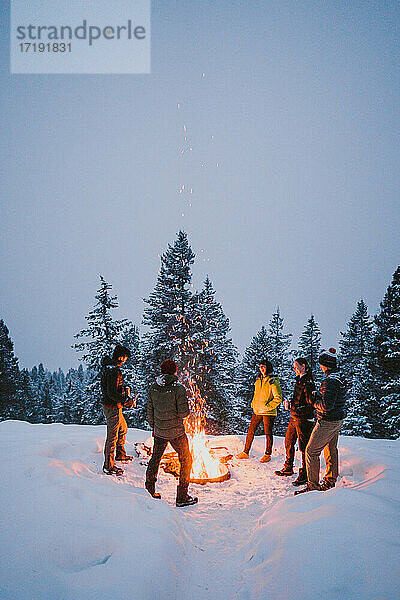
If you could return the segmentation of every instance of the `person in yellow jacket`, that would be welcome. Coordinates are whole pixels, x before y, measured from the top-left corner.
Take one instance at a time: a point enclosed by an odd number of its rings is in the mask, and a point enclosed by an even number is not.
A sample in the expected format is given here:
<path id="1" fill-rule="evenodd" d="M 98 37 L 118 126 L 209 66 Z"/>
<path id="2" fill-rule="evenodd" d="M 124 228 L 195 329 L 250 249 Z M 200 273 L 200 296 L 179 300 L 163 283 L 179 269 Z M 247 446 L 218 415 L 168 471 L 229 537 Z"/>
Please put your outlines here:
<path id="1" fill-rule="evenodd" d="M 271 456 L 273 444 L 273 427 L 277 412 L 277 408 L 282 400 L 282 392 L 278 377 L 273 374 L 273 364 L 267 359 L 260 362 L 260 374 L 255 383 L 254 395 L 251 406 L 253 410 L 252 418 L 249 427 L 243 452 L 239 453 L 235 458 L 242 459 L 248 459 L 250 450 L 256 430 L 261 421 L 263 420 L 266 439 L 266 447 L 265 454 L 261 457 L 260 462 L 265 463 L 271 461 Z"/>

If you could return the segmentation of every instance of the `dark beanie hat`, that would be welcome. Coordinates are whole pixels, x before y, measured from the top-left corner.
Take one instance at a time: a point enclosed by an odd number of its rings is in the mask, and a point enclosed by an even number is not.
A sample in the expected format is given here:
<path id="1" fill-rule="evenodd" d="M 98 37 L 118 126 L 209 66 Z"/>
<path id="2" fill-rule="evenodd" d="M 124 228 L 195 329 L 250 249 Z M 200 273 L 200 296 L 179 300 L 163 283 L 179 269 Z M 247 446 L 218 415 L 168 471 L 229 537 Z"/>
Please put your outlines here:
<path id="1" fill-rule="evenodd" d="M 335 369 L 337 368 L 337 364 L 336 349 L 334 348 L 329 348 L 329 350 L 323 351 L 318 360 L 319 360 L 319 364 L 326 367 L 330 369 Z"/>
<path id="2" fill-rule="evenodd" d="M 171 374 L 171 375 L 175 374 L 177 370 L 177 366 L 176 364 L 173 360 L 169 359 L 162 362 L 161 367 L 161 373 L 164 374 Z"/>
<path id="3" fill-rule="evenodd" d="M 117 344 L 113 352 L 113 360 L 117 360 L 123 356 L 127 356 L 128 358 L 132 355 L 129 349 L 119 344 Z"/>
<path id="4" fill-rule="evenodd" d="M 267 374 L 269 374 L 273 372 L 273 366 L 271 362 L 267 359 L 262 359 L 264 360 L 260 360 L 260 365 L 264 365 L 266 366 L 266 370 Z"/>

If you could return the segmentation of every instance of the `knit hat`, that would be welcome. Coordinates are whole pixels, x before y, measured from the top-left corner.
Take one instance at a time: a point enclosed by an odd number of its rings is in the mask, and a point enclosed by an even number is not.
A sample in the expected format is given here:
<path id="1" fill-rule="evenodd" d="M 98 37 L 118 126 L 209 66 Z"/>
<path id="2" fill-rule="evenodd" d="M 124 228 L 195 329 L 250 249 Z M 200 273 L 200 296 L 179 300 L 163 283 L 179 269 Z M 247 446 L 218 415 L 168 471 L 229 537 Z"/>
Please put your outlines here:
<path id="1" fill-rule="evenodd" d="M 262 365 L 266 366 L 266 370 L 267 374 L 269 374 L 273 372 L 273 366 L 271 362 L 267 359 L 263 359 L 262 361 L 261 359 L 259 364 Z"/>
<path id="2" fill-rule="evenodd" d="M 175 362 L 170 359 L 166 359 L 168 360 L 163 361 L 161 365 L 161 373 L 164 374 L 168 374 L 173 375 L 175 374 L 177 370 L 177 366 Z"/>
<path id="3" fill-rule="evenodd" d="M 127 356 L 128 358 L 131 357 L 131 353 L 129 349 L 119 344 L 117 344 L 113 352 L 113 360 L 117 360 L 122 357 Z"/>
<path id="4" fill-rule="evenodd" d="M 331 347 L 329 350 L 324 350 L 321 355 L 320 355 L 318 360 L 320 365 L 324 366 L 330 369 L 335 369 L 337 368 L 337 364 L 336 349 Z"/>

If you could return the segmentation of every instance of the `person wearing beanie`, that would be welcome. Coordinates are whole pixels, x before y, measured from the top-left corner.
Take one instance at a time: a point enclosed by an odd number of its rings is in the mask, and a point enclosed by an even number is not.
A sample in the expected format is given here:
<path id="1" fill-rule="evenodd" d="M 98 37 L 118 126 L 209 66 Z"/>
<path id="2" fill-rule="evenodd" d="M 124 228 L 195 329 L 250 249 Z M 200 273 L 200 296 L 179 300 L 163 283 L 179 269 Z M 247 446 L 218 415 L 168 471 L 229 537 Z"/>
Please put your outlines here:
<path id="1" fill-rule="evenodd" d="M 345 386 L 340 374 L 337 370 L 336 351 L 333 347 L 322 353 L 319 358 L 320 367 L 325 376 L 320 387 L 320 392 L 313 392 L 312 403 L 316 409 L 317 421 L 306 448 L 307 486 L 301 490 L 298 490 L 295 494 L 316 490 L 327 490 L 335 486 L 338 475 L 338 437 L 344 419 L 346 415 L 345 404 Z M 320 455 L 323 450 L 326 464 L 326 472 L 322 484 L 319 483 L 320 463 Z"/>
<path id="2" fill-rule="evenodd" d="M 235 456 L 239 459 L 248 459 L 250 450 L 258 425 L 263 421 L 266 440 L 266 447 L 265 454 L 261 457 L 260 462 L 265 463 L 270 461 L 272 452 L 273 442 L 273 427 L 277 412 L 277 406 L 282 402 L 282 392 L 278 377 L 273 374 L 273 364 L 267 359 L 260 361 L 259 367 L 260 373 L 255 382 L 253 399 L 251 405 L 253 413 L 246 438 L 245 446 L 243 451 Z"/>
<path id="3" fill-rule="evenodd" d="M 125 451 L 125 441 L 127 430 L 127 424 L 122 412 L 122 407 L 131 408 L 136 406 L 137 394 L 133 400 L 131 397 L 131 391 L 129 387 L 124 385 L 122 375 L 120 368 L 131 355 L 130 349 L 118 344 L 115 348 L 111 359 L 108 355 L 102 359 L 101 378 L 101 386 L 103 411 L 107 424 L 107 434 L 105 442 L 104 451 L 105 459 L 103 467 L 103 472 L 108 475 L 123 475 L 123 470 L 115 465 L 115 461 L 127 462 L 133 460 L 133 456 L 128 456 Z"/>
<path id="4" fill-rule="evenodd" d="M 305 358 L 300 357 L 295 359 L 293 366 L 296 374 L 295 384 L 292 399 L 290 403 L 291 417 L 287 429 L 285 437 L 285 444 L 286 458 L 285 463 L 282 469 L 274 472 L 279 476 L 290 476 L 294 474 L 293 468 L 295 455 L 295 445 L 297 439 L 302 458 L 302 464 L 297 477 L 291 484 L 298 486 L 306 484 L 307 480 L 305 450 L 314 426 L 314 409 L 312 405 L 312 394 L 315 390 L 315 386 L 312 372 Z"/>
<path id="5" fill-rule="evenodd" d="M 154 439 L 152 455 L 146 471 L 145 487 L 152 497 L 158 499 L 162 496 L 154 490 L 160 462 L 163 454 L 169 442 L 178 454 L 180 465 L 180 475 L 177 489 L 176 506 L 181 507 L 198 503 L 198 498 L 189 496 L 188 491 L 192 462 L 188 439 L 185 432 L 184 419 L 189 416 L 189 406 L 185 387 L 178 382 L 176 363 L 170 359 L 164 361 L 161 365 L 161 374 L 156 378 L 156 382 L 150 387 L 147 406 L 147 415 L 149 424 L 152 430 Z"/>

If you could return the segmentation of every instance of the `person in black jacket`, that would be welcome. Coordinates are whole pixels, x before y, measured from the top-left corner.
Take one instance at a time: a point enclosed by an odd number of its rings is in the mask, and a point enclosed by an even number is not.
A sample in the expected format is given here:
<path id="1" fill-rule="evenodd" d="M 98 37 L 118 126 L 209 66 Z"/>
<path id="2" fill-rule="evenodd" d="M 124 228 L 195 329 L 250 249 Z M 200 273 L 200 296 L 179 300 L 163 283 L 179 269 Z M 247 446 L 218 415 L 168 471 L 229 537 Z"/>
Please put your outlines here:
<path id="1" fill-rule="evenodd" d="M 105 442 L 104 451 L 105 459 L 103 469 L 104 473 L 110 475 L 123 475 L 123 470 L 115 465 L 115 460 L 127 462 L 134 458 L 125 454 L 125 439 L 127 431 L 127 425 L 124 417 L 122 413 L 122 407 L 130 408 L 135 406 L 137 400 L 130 397 L 130 387 L 124 386 L 120 367 L 129 358 L 131 354 L 129 349 L 118 344 L 114 350 L 112 358 L 108 357 L 104 357 L 102 361 L 101 382 L 103 412 L 107 422 L 107 434 Z"/>
<path id="2" fill-rule="evenodd" d="M 334 487 L 338 476 L 338 437 L 344 419 L 346 415 L 345 404 L 345 386 L 341 376 L 337 371 L 336 349 L 330 347 L 329 351 L 324 351 L 319 358 L 320 366 L 325 375 L 319 393 L 314 391 L 312 401 L 317 413 L 317 422 L 311 434 L 306 450 L 307 486 L 301 490 L 296 491 L 295 494 L 316 490 L 326 490 Z M 323 449 L 326 465 L 326 472 L 322 484 L 319 484 L 320 456 Z"/>
<path id="3" fill-rule="evenodd" d="M 294 485 L 302 485 L 307 483 L 307 477 L 305 455 L 305 450 L 314 426 L 314 412 L 312 404 L 312 394 L 315 389 L 315 386 L 311 370 L 306 359 L 300 357 L 295 359 L 293 367 L 296 373 L 296 380 L 292 399 L 290 403 L 291 417 L 287 429 L 285 437 L 285 444 L 286 458 L 285 463 L 282 469 L 274 472 L 279 476 L 290 476 L 294 473 L 293 468 L 295 453 L 295 446 L 297 439 L 302 457 L 302 464 L 297 479 L 291 483 Z"/>
<path id="4" fill-rule="evenodd" d="M 179 484 L 177 489 L 176 506 L 181 507 L 197 503 L 198 497 L 191 497 L 188 493 L 188 489 L 192 464 L 192 458 L 189 447 L 188 439 L 185 432 L 184 419 L 189 416 L 189 408 L 185 387 L 178 382 L 177 374 L 177 364 L 172 360 L 165 360 L 161 365 L 161 374 L 156 378 L 156 382 L 150 387 L 147 408 L 148 421 L 153 432 L 154 440 L 152 455 L 147 468 L 145 486 L 152 497 L 159 499 L 161 495 L 154 490 L 161 458 L 169 442 L 178 454 L 180 465 L 180 471 Z"/>

